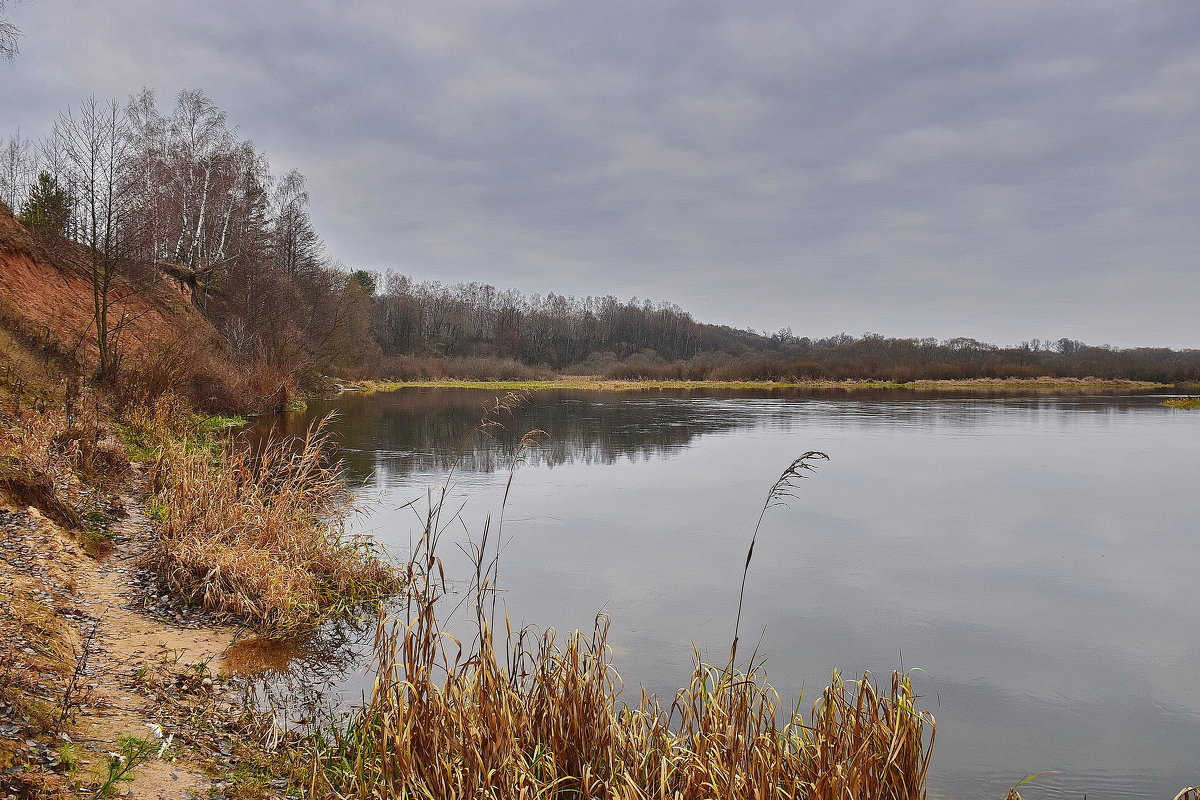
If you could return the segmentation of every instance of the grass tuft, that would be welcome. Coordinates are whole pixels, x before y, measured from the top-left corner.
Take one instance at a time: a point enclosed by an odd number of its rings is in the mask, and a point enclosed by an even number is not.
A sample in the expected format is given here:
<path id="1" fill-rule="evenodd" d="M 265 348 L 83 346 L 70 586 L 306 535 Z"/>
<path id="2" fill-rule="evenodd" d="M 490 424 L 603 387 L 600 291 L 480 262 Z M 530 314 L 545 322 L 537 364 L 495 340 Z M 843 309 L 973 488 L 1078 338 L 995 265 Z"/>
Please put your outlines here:
<path id="1" fill-rule="evenodd" d="M 310 773 L 311 796 L 352 797 L 514 798 L 519 797 L 612 798 L 923 798 L 935 724 L 932 716 L 920 710 L 908 676 L 894 672 L 889 686 L 881 688 L 869 676 L 849 683 L 836 674 L 806 720 L 798 713 L 779 717 L 779 697 L 758 665 L 745 672 L 697 663 L 690 682 L 666 707 L 643 691 L 636 707 L 619 702 L 621 682 L 610 660 L 607 621 L 600 617 L 591 633 L 576 632 L 559 648 L 552 631 L 538 638 L 522 631 L 502 660 L 491 646 L 487 626 L 476 650 L 465 654 L 439 629 L 431 607 L 423 606 L 415 619 L 381 625 L 376 653 L 381 663 L 372 697 L 346 730 L 337 734 Z"/>
<path id="2" fill-rule="evenodd" d="M 151 480 L 155 491 L 152 508 L 161 525 L 161 537 L 146 559 L 165 588 L 184 601 L 213 612 L 235 616 L 263 628 L 308 624 L 398 591 L 404 583 L 400 572 L 385 563 L 369 538 L 346 536 L 343 524 L 350 510 L 350 497 L 333 454 L 326 420 L 319 421 L 301 439 L 276 441 L 257 453 L 244 443 L 229 438 L 223 448 L 195 447 L 186 440 L 170 440 L 159 449 Z"/>

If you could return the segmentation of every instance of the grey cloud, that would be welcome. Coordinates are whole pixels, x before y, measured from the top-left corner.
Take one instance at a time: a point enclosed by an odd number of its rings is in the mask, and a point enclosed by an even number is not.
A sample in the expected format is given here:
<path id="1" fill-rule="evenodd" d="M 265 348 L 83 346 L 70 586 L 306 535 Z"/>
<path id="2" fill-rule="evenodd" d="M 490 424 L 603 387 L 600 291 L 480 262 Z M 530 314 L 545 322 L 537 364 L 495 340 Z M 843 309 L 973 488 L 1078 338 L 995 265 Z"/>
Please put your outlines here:
<path id="1" fill-rule="evenodd" d="M 337 4 L 326 2 L 72 4 L 40 0 L 9 7 L 26 34 L 22 55 L 0 84 L 0 122 L 44 131 L 59 109 L 92 92 L 119 97 L 152 85 L 165 103 L 181 88 L 204 88 L 281 171 L 294 166 L 309 175 L 317 222 L 335 255 L 355 267 L 399 269 L 425 278 L 482 280 L 525 290 L 669 298 L 710 321 L 815 334 L 874 330 L 893 335 L 969 335 L 1006 343 L 1049 334 L 1124 345 L 1200 346 L 1188 303 L 1200 292 L 1197 252 L 1200 7 L 1187 0 L 1102 0 L 1084 5 L 1041 2 L 814 2 Z"/>

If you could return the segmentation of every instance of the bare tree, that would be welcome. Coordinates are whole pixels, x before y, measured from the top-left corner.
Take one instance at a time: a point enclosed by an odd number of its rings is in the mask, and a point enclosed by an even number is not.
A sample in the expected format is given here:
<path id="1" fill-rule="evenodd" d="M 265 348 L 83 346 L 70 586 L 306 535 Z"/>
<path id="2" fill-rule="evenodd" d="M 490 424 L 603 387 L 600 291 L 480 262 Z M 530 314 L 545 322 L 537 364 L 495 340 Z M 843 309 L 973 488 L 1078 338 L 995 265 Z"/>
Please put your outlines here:
<path id="1" fill-rule="evenodd" d="M 306 178 L 296 170 L 290 170 L 277 184 L 274 199 L 274 216 L 275 220 L 274 245 L 276 263 L 288 277 L 303 279 L 316 273 L 322 267 L 324 247 L 313 226 L 307 210 L 309 196 L 305 188 Z"/>
<path id="2" fill-rule="evenodd" d="M 213 260 L 220 261 L 220 243 L 212 240 L 213 219 L 224 216 L 218 207 L 230 155 L 235 148 L 234 138 L 226 126 L 226 115 L 202 91 L 184 91 L 179 94 L 176 110 L 170 121 L 170 157 L 181 200 L 179 226 L 174 251 L 174 260 L 187 265 L 198 272 L 211 271 Z"/>
<path id="3" fill-rule="evenodd" d="M 201 91 L 181 91 L 171 117 L 160 115 L 152 91 L 145 89 L 129 101 L 126 110 L 141 167 L 147 249 L 157 259 L 181 264 L 192 270 L 196 301 L 205 306 L 211 288 L 220 282 L 234 260 L 260 248 L 266 233 L 265 193 L 270 181 L 267 163 L 249 141 L 238 141 L 226 124 L 226 115 Z"/>
<path id="4" fill-rule="evenodd" d="M 14 136 L 0 145 L 0 200 L 15 211 L 24 200 L 27 192 L 37 173 L 37 160 L 31 141 L 23 138 L 19 128 Z"/>
<path id="5" fill-rule="evenodd" d="M 19 51 L 18 42 L 20 35 L 20 30 L 3 15 L 7 0 L 0 0 L 0 58 L 11 62 Z"/>
<path id="6" fill-rule="evenodd" d="M 99 354 L 98 377 L 109 380 L 114 377 L 121 360 L 116 338 L 129 319 L 127 315 L 115 316 L 115 306 L 122 298 L 115 293 L 124 283 L 137 252 L 140 236 L 135 228 L 141 185 L 138 179 L 129 125 L 125 114 L 115 101 L 99 104 L 94 96 L 81 104 L 76 115 L 69 110 L 61 115 L 53 131 L 54 149 L 60 153 L 65 177 L 76 206 L 78 237 L 86 249 L 93 296 L 95 341 Z"/>

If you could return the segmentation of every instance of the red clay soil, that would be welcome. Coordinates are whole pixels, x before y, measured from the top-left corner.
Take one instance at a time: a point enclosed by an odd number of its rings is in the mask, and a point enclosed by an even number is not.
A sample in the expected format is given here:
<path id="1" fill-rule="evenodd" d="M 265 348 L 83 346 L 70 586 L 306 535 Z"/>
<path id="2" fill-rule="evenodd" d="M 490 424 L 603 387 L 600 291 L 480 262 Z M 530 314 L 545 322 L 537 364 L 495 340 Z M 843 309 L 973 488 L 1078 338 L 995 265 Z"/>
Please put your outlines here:
<path id="1" fill-rule="evenodd" d="M 84 247 L 65 242 L 56 245 L 55 266 L 46 257 L 46 252 L 14 218 L 0 209 L 0 312 L 8 322 L 65 354 L 75 354 L 88 364 L 95 361 L 93 296 Z M 109 296 L 119 301 L 109 310 L 114 323 L 127 314 L 131 321 L 120 337 L 124 353 L 136 357 L 186 345 L 190 352 L 219 353 L 222 348 L 220 337 L 191 301 L 187 286 L 161 273 L 134 292 L 126 285 L 114 286 Z"/>

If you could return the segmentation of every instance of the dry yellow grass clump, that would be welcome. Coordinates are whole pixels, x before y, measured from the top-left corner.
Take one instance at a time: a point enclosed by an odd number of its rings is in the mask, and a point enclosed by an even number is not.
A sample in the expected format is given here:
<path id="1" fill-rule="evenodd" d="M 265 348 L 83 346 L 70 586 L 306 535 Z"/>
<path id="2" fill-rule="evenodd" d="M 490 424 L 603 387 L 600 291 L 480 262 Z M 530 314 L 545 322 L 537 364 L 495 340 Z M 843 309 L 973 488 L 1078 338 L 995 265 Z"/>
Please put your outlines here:
<path id="1" fill-rule="evenodd" d="M 401 574 L 382 559 L 369 539 L 346 536 L 343 524 L 349 509 L 349 496 L 338 465 L 330 459 L 331 441 L 323 422 L 314 425 L 301 440 L 279 440 L 258 451 L 231 438 L 223 447 L 194 447 L 185 439 L 168 440 L 160 449 L 153 472 L 154 509 L 162 524 L 160 538 L 147 560 L 166 589 L 178 598 L 211 611 L 235 615 L 258 625 L 276 627 L 308 623 L 398 591 L 404 584 Z"/>
<path id="2" fill-rule="evenodd" d="M 588 635 L 576 632 L 562 649 L 555 645 L 552 633 L 537 640 L 520 634 L 501 665 L 485 623 L 473 652 L 466 655 L 438 627 L 430 606 L 410 622 L 381 627 L 378 653 L 381 666 L 371 700 L 313 767 L 309 787 L 312 796 L 367 798 L 629 798 L 763 798 L 923 798 L 934 729 L 933 716 L 919 709 L 907 675 L 893 674 L 890 689 L 880 689 L 868 678 L 849 684 L 836 674 L 806 722 L 798 712 L 779 715 L 779 698 L 758 666 L 745 671 L 697 664 L 690 683 L 666 708 L 644 691 L 635 707 L 619 701 L 621 682 L 610 661 L 604 620 Z"/>

